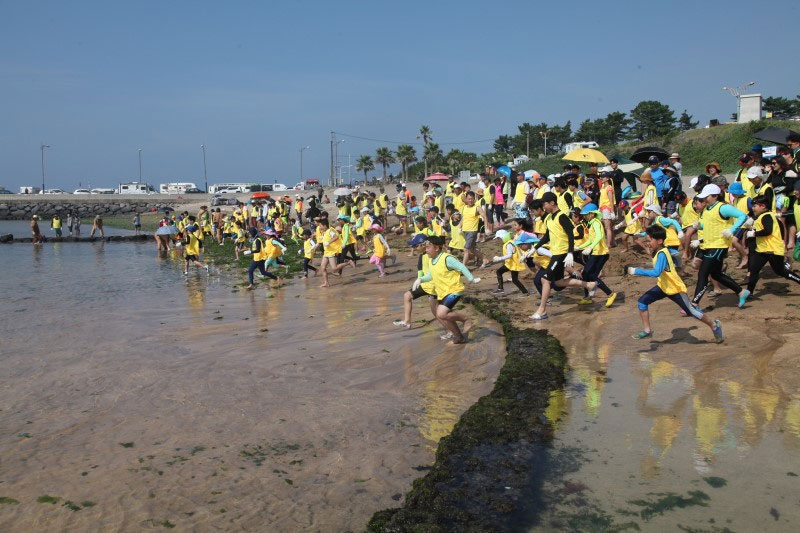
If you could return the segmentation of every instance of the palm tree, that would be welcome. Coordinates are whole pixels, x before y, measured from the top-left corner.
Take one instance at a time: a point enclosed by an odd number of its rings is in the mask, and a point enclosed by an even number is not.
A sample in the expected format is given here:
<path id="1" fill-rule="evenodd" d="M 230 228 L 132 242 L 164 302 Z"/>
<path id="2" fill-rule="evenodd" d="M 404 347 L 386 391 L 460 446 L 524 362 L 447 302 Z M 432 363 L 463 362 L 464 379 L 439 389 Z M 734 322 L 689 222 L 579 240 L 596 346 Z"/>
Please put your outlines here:
<path id="1" fill-rule="evenodd" d="M 398 146 L 396 153 L 396 159 L 402 166 L 403 182 L 407 181 L 408 178 L 407 173 L 407 168 L 409 164 L 417 161 L 415 149 L 410 145 L 403 144 Z"/>
<path id="2" fill-rule="evenodd" d="M 427 174 L 427 162 L 430 161 L 431 165 L 434 170 L 438 161 L 443 157 L 443 153 L 441 149 L 437 143 L 430 142 L 430 143 L 426 145 L 424 152 L 424 157 L 426 164 L 426 176 Z"/>
<path id="3" fill-rule="evenodd" d="M 367 155 L 361 155 L 358 160 L 356 166 L 356 170 L 364 172 L 365 182 L 365 186 L 367 182 L 367 173 L 375 168 L 375 166 L 371 156 Z"/>
<path id="4" fill-rule="evenodd" d="M 385 184 L 386 178 L 386 170 L 388 165 L 395 163 L 395 159 L 391 150 L 387 147 L 381 147 L 376 150 L 375 162 L 382 165 L 383 169 L 383 179 Z"/>
<path id="5" fill-rule="evenodd" d="M 419 132 L 419 136 L 416 138 L 422 138 L 425 151 L 426 153 L 427 151 L 427 148 L 432 138 L 432 132 L 430 128 L 426 125 L 421 125 Z M 428 160 L 427 153 L 424 156 L 425 170 L 425 175 L 423 179 L 428 176 L 428 169 L 427 164 Z"/>

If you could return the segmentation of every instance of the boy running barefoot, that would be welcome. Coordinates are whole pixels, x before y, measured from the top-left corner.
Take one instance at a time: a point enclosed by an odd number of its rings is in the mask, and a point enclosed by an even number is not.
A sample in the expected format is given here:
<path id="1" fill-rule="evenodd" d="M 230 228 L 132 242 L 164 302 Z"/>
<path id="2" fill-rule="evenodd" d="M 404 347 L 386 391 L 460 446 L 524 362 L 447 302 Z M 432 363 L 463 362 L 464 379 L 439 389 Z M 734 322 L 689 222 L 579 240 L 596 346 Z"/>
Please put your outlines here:
<path id="1" fill-rule="evenodd" d="M 724 340 L 720 321 L 711 319 L 698 308 L 691 304 L 688 296 L 686 287 L 675 268 L 670 251 L 664 244 L 667 234 L 665 229 L 657 225 L 650 225 L 646 231 L 650 249 L 656 251 L 653 257 L 653 269 L 636 268 L 631 266 L 627 267 L 627 273 L 631 275 L 638 275 L 658 278 L 657 285 L 646 292 L 638 299 L 638 306 L 644 329 L 633 335 L 634 339 L 652 338 L 652 332 L 648 308 L 651 303 L 667 297 L 674 302 L 688 315 L 692 316 L 707 325 L 712 331 L 716 343 L 720 343 Z"/>

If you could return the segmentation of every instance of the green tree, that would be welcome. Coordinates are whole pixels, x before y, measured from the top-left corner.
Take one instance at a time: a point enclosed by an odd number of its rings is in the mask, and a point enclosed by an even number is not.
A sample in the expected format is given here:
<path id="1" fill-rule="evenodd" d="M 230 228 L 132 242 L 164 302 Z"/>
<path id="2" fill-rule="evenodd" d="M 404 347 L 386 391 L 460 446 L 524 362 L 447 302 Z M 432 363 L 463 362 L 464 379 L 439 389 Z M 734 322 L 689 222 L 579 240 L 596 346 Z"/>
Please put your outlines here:
<path id="1" fill-rule="evenodd" d="M 692 121 L 693 116 L 688 114 L 685 109 L 678 120 L 678 127 L 681 131 L 685 131 L 695 129 L 698 125 L 700 121 Z"/>
<path id="2" fill-rule="evenodd" d="M 428 125 L 422 125 L 419 130 L 419 134 L 417 138 L 422 138 L 423 142 L 424 149 L 423 156 L 424 170 L 424 174 L 423 179 L 427 177 L 428 173 L 428 158 L 426 153 L 428 145 L 431 141 L 432 137 L 432 131 Z"/>
<path id="3" fill-rule="evenodd" d="M 623 141 L 626 137 L 631 124 L 631 121 L 624 112 L 612 112 L 607 115 L 604 120 L 605 130 L 605 135 L 604 144 L 617 144 Z"/>
<path id="4" fill-rule="evenodd" d="M 387 147 L 379 147 L 376 151 L 375 162 L 383 166 L 383 178 L 385 183 L 386 177 L 386 170 L 389 165 L 395 163 L 395 159 L 393 154 L 391 150 Z"/>
<path id="5" fill-rule="evenodd" d="M 668 106 L 657 101 L 641 101 L 630 113 L 632 124 L 630 131 L 630 138 L 644 141 L 657 137 L 665 136 L 675 130 L 675 121 L 674 112 Z"/>
<path id="6" fill-rule="evenodd" d="M 552 125 L 548 128 L 550 132 L 547 141 L 548 151 L 550 152 L 562 150 L 564 145 L 573 139 L 571 121 L 569 121 L 563 126 Z"/>
<path id="7" fill-rule="evenodd" d="M 443 153 L 441 149 L 438 144 L 433 142 L 429 142 L 425 147 L 424 152 L 424 159 L 427 165 L 429 165 L 431 169 L 435 170 L 437 166 L 441 161 L 443 157 Z"/>
<path id="8" fill-rule="evenodd" d="M 764 111 L 772 113 L 773 118 L 784 119 L 800 115 L 800 94 L 794 99 L 790 99 L 782 97 L 768 97 L 764 99 L 763 104 Z"/>
<path id="9" fill-rule="evenodd" d="M 356 166 L 356 171 L 362 172 L 364 173 L 365 183 L 366 184 L 368 179 L 367 176 L 368 172 L 374 169 L 375 167 L 374 163 L 370 155 L 361 155 L 357 161 Z"/>
<path id="10" fill-rule="evenodd" d="M 402 166 L 403 181 L 408 181 L 408 175 L 407 173 L 408 165 L 417 161 L 416 151 L 413 146 L 405 144 L 399 145 L 396 151 L 396 159 Z"/>
<path id="11" fill-rule="evenodd" d="M 512 153 L 514 150 L 515 139 L 511 136 L 507 135 L 500 135 L 494 142 L 494 148 L 496 152 Z"/>

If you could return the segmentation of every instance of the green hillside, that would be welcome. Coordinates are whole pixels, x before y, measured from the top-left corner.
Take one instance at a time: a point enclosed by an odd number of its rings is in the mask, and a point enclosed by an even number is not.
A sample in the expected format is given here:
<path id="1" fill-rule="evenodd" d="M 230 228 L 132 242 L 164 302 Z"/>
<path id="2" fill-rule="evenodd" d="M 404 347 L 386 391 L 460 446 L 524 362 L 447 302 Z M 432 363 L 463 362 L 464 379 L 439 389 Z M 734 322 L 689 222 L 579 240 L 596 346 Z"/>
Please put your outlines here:
<path id="1" fill-rule="evenodd" d="M 800 132 L 800 122 L 770 120 L 740 124 L 729 124 L 706 129 L 696 129 L 645 142 L 636 142 L 600 147 L 601 151 L 610 157 L 617 154 L 628 157 L 638 148 L 645 146 L 659 146 L 670 152 L 677 152 L 681 155 L 684 175 L 696 175 L 704 172 L 704 168 L 707 163 L 715 161 L 720 164 L 725 174 L 735 173 L 738 169 L 737 161 L 743 152 L 748 151 L 754 143 L 760 142 L 753 138 L 753 134 L 767 127 L 787 128 Z M 561 172 L 564 163 L 562 154 L 534 160 L 519 166 L 518 170 L 535 169 L 541 173 L 549 174 Z M 770 143 L 761 142 L 765 146 Z"/>

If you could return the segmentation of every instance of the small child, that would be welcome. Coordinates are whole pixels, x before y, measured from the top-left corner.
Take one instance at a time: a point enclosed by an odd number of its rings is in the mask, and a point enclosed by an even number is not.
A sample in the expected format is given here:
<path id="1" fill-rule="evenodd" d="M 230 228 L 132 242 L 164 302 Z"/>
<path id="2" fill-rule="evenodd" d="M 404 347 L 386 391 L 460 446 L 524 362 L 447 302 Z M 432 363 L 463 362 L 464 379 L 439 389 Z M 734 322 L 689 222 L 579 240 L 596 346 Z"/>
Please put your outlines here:
<path id="1" fill-rule="evenodd" d="M 243 222 L 237 219 L 234 223 L 235 232 L 234 249 L 237 261 L 239 259 L 240 253 L 244 252 L 246 248 L 246 242 L 247 238 Z"/>
<path id="2" fill-rule="evenodd" d="M 630 243 L 635 242 L 634 235 L 643 231 L 639 215 L 641 211 L 641 205 L 637 206 L 640 212 L 634 212 L 634 210 L 626 200 L 621 200 L 618 205 L 618 207 L 624 214 L 624 220 L 613 227 L 616 230 L 623 228 L 625 228 L 622 238 L 625 253 L 630 252 Z"/>
<path id="3" fill-rule="evenodd" d="M 494 263 L 505 262 L 496 272 L 498 284 L 498 288 L 493 291 L 494 294 L 504 294 L 503 281 L 503 275 L 507 272 L 511 272 L 512 283 L 520 290 L 521 294 L 528 295 L 528 290 L 519 280 L 519 274 L 526 269 L 525 261 L 521 259 L 522 253 L 517 245 L 513 242 L 514 236 L 511 232 L 502 229 L 497 231 L 494 238 L 502 240 L 504 255 L 492 258 Z"/>
<path id="4" fill-rule="evenodd" d="M 316 278 L 317 273 L 317 269 L 311 265 L 315 252 L 316 244 L 312 238 L 311 239 L 312 233 L 308 228 L 302 231 L 303 251 L 298 250 L 298 254 L 302 253 L 304 255 L 303 266 L 303 273 L 302 278 L 307 278 L 309 270 L 313 271 Z"/>
<path id="5" fill-rule="evenodd" d="M 393 321 L 393 325 L 407 329 L 411 329 L 411 315 L 413 307 L 413 301 L 424 296 L 428 296 L 428 300 L 431 312 L 435 319 L 438 305 L 438 301 L 435 296 L 434 283 L 431 281 L 426 283 L 422 283 L 416 288 L 412 288 L 405 292 L 403 296 L 404 302 L 404 319 Z M 428 237 L 421 235 L 416 235 L 408 244 L 414 248 L 417 248 L 420 253 L 417 266 L 418 270 L 417 274 L 417 278 L 421 278 L 430 272 L 430 257 L 424 252 Z"/>
<path id="6" fill-rule="evenodd" d="M 379 277 L 384 277 L 385 273 L 386 257 L 394 257 L 388 244 L 382 234 L 383 228 L 377 224 L 373 224 L 370 229 L 373 234 L 373 253 L 369 260 L 370 263 L 376 266 L 379 272 Z"/>
<path id="7" fill-rule="evenodd" d="M 652 332 L 648 308 L 650 304 L 664 298 L 669 298 L 679 306 L 683 312 L 694 317 L 708 326 L 712 331 L 716 342 L 721 344 L 724 340 L 720 321 L 711 319 L 698 308 L 692 305 L 688 296 L 686 287 L 676 271 L 670 251 L 664 244 L 668 234 L 665 229 L 657 225 L 653 225 L 647 228 L 646 232 L 650 249 L 655 251 L 653 258 L 653 269 L 638 268 L 630 266 L 626 269 L 628 274 L 645 276 L 658 278 L 657 285 L 643 294 L 638 301 L 638 306 L 644 329 L 633 335 L 634 339 L 652 338 Z"/>
<path id="8" fill-rule="evenodd" d="M 203 234 L 201 228 L 195 222 L 195 216 L 189 218 L 189 224 L 185 228 L 186 239 L 185 240 L 186 244 L 184 248 L 185 268 L 184 275 L 188 275 L 188 271 L 190 263 L 205 269 L 208 274 L 210 268 L 199 260 L 201 241 L 199 235 Z"/>

